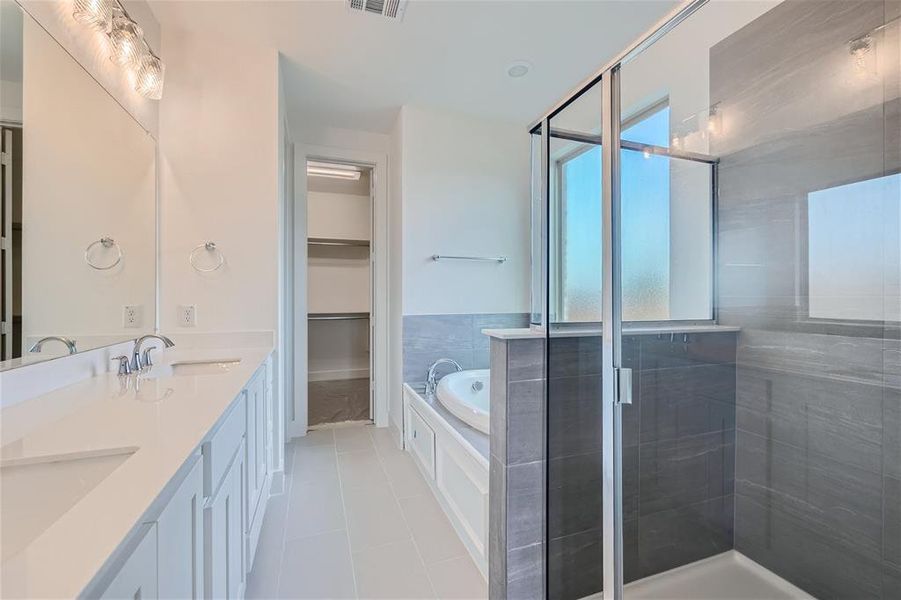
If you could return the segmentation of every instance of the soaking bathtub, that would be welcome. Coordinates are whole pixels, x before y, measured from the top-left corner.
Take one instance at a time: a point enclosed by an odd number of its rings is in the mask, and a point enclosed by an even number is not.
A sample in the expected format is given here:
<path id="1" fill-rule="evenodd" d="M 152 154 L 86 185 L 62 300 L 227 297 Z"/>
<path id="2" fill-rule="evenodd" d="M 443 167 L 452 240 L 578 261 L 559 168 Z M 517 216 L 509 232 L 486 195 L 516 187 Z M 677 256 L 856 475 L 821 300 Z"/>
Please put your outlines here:
<path id="1" fill-rule="evenodd" d="M 479 369 L 477 370 L 466 370 L 450 374 L 444 377 L 439 381 L 436 392 L 438 400 L 449 412 L 474 428 L 484 433 L 489 434 L 489 407 L 490 369 Z"/>

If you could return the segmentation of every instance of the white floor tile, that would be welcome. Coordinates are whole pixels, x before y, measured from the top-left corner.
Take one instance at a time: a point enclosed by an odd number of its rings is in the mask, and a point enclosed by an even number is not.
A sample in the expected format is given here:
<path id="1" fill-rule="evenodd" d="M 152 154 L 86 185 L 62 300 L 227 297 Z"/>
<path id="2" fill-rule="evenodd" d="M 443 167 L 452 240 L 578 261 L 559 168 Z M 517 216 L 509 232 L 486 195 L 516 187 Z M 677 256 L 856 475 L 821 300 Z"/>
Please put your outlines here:
<path id="1" fill-rule="evenodd" d="M 442 600 L 451 599 L 480 600 L 488 598 L 487 583 L 471 558 L 467 555 L 426 566 L 432 584 L 438 598 Z"/>
<path id="2" fill-rule="evenodd" d="M 399 448 L 389 428 L 385 427 L 378 428 L 373 426 L 370 430 L 370 434 L 377 451 L 383 456 L 389 455 L 393 453 L 403 453 L 403 449 Z"/>
<path id="3" fill-rule="evenodd" d="M 348 531 L 350 535 L 351 548 L 355 552 L 393 542 L 411 539 L 411 534 L 397 501 L 386 481 L 381 484 L 344 491 L 344 497 L 347 513 Z"/>
<path id="4" fill-rule="evenodd" d="M 338 467 L 342 485 L 345 490 L 387 483 L 387 478 L 378 456 L 374 450 L 347 453 L 337 455 Z"/>
<path id="5" fill-rule="evenodd" d="M 329 445 L 335 445 L 334 429 L 320 429 L 307 432 L 305 436 L 296 438 L 291 442 L 295 447 L 302 446 Z"/>
<path id="6" fill-rule="evenodd" d="M 303 537 L 346 528 L 346 524 L 340 488 L 337 479 L 327 481 L 292 485 L 291 493 L 285 521 L 285 533 L 287 541 Z"/>
<path id="7" fill-rule="evenodd" d="M 345 531 L 338 531 L 299 539 L 288 542 L 285 547 L 282 572 L 279 587 L 279 598 L 299 598 L 332 599 L 355 598 L 355 588 L 352 562 Z"/>
<path id="8" fill-rule="evenodd" d="M 432 494 L 430 489 L 419 469 L 414 462 L 413 458 L 407 453 L 400 450 L 396 453 L 380 454 L 383 467 L 390 482 L 398 498 L 404 498 L 421 495 Z"/>
<path id="9" fill-rule="evenodd" d="M 295 448 L 292 471 L 292 481 L 295 485 L 336 479 L 338 475 L 337 464 L 337 456 L 334 445 L 320 445 L 318 446 L 300 446 Z"/>
<path id="10" fill-rule="evenodd" d="M 338 453 L 354 452 L 361 451 L 374 451 L 375 448 L 369 431 L 374 428 L 370 425 L 361 425 L 334 429 L 335 442 Z"/>
<path id="11" fill-rule="evenodd" d="M 391 599 L 412 598 L 416 599 L 435 598 L 423 565 L 412 541 L 404 541 L 354 553 L 353 559 L 360 598 L 384 598 Z"/>
<path id="12" fill-rule="evenodd" d="M 260 540 L 248 580 L 245 596 L 249 598 L 256 598 L 263 599 L 276 597 L 278 592 L 278 582 L 283 552 L 284 534 L 284 520 L 286 515 L 287 497 L 283 495 L 271 497 L 268 501 L 265 515 L 260 535 Z"/>
<path id="13" fill-rule="evenodd" d="M 402 509 L 424 561 L 427 565 L 437 562 L 466 555 L 466 550 L 437 501 L 431 494 L 399 500 Z"/>

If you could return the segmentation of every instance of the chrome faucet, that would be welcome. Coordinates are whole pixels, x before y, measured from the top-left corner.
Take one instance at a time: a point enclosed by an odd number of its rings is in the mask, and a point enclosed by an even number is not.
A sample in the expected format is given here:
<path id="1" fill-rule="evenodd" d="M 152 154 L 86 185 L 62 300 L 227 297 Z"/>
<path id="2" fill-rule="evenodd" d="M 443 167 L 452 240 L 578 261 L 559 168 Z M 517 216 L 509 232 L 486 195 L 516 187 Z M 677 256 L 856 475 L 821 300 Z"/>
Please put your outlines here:
<path id="1" fill-rule="evenodd" d="M 169 348 L 175 345 L 172 340 L 165 336 L 157 334 L 146 334 L 136 339 L 132 355 L 131 365 L 130 366 L 132 371 L 140 371 L 147 367 L 152 366 L 152 360 L 150 354 L 154 347 L 147 348 L 144 352 L 142 357 L 141 353 L 141 348 L 144 342 L 150 339 L 156 339 L 162 342 L 165 348 Z"/>
<path id="2" fill-rule="evenodd" d="M 77 352 L 75 340 L 62 336 L 47 336 L 37 341 L 28 351 L 36 353 L 41 352 L 42 346 L 49 341 L 58 341 L 66 345 L 69 354 L 71 355 Z"/>
<path id="3" fill-rule="evenodd" d="M 425 394 L 427 397 L 432 395 L 435 393 L 437 386 L 436 372 L 438 367 L 444 364 L 452 365 L 458 372 L 463 370 L 462 366 L 455 360 L 448 358 L 441 358 L 437 360 L 429 367 L 427 377 L 425 389 Z"/>

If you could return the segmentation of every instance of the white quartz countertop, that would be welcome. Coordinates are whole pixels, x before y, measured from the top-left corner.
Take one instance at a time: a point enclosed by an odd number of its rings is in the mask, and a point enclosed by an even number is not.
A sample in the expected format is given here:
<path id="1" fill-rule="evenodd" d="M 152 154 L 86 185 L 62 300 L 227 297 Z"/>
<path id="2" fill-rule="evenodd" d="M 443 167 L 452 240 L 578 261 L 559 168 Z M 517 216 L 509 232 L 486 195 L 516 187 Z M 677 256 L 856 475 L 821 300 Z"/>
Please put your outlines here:
<path id="1" fill-rule="evenodd" d="M 133 375 L 127 378 L 108 372 L 0 410 L 0 457 L 4 465 L 40 462 L 42 457 L 68 455 L 97 456 L 112 451 L 133 453 L 14 556 L 3 552 L 0 594 L 3 598 L 72 598 L 79 595 L 131 531 L 142 523 L 144 515 L 182 466 L 198 452 L 201 443 L 238 396 L 251 377 L 272 351 L 269 347 L 253 348 L 181 349 L 177 347 L 155 355 L 158 371 L 175 361 L 214 359 L 241 359 L 224 373 L 147 378 Z M 52 485 L 49 489 L 34 489 L 28 503 L 56 502 Z M 4 522 L 30 518 L 29 509 L 20 514 L 3 514 Z M 4 498 L 17 492 L 13 489 L 3 489 Z M 55 468 L 66 468 L 64 463 L 56 463 Z"/>

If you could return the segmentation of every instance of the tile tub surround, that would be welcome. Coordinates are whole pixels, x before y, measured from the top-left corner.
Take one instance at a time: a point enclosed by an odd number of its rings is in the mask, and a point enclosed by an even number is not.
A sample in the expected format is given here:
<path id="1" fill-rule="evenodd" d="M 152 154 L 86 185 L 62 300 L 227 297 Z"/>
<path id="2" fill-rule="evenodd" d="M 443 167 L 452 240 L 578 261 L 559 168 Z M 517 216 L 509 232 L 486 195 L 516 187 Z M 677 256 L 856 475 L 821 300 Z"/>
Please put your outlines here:
<path id="1" fill-rule="evenodd" d="M 901 598 L 901 486 L 901 368 L 898 324 L 809 320 L 808 316 L 807 193 L 896 172 L 901 168 L 898 42 L 901 23 L 896 20 L 876 36 L 885 64 L 876 77 L 855 82 L 854 87 L 823 85 L 835 81 L 836 61 L 847 59 L 847 42 L 896 18 L 901 10 L 898 0 L 866 2 L 837 1 L 809 3 L 792 0 L 782 3 L 710 50 L 710 103 L 742 113 L 742 133 L 713 137 L 711 151 L 720 157 L 718 222 L 720 322 L 742 327 L 737 358 L 737 456 L 735 474 L 735 548 L 818 598 Z M 897 246 L 886 244 L 883 304 L 898 304 Z"/>
<path id="2" fill-rule="evenodd" d="M 542 571 L 528 560 L 545 562 L 543 542 L 547 536 L 548 597 L 581 598 L 602 590 L 602 532 L 600 390 L 601 357 L 599 336 L 568 337 L 492 339 L 491 526 L 490 586 L 492 597 L 503 597 L 514 584 L 543 591 Z M 624 363 L 634 369 L 633 405 L 623 411 L 626 581 L 632 581 L 732 549 L 736 331 L 681 334 L 627 335 L 624 341 Z M 548 402 L 544 402 L 544 345 L 548 342 Z M 510 560 L 526 561 L 527 567 L 510 568 Z M 543 448 L 545 418 L 548 448 Z M 517 578 L 518 573 L 532 573 L 533 578 Z"/>
<path id="3" fill-rule="evenodd" d="M 529 326 L 529 313 L 482 313 L 471 314 L 405 315 L 403 319 L 403 381 L 413 384 L 424 382 L 430 365 L 439 358 L 451 358 L 459 362 L 464 369 L 489 368 L 489 338 L 481 332 L 485 328 L 521 328 Z"/>

